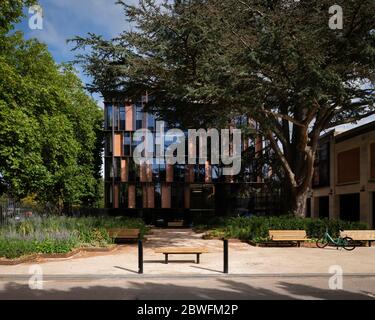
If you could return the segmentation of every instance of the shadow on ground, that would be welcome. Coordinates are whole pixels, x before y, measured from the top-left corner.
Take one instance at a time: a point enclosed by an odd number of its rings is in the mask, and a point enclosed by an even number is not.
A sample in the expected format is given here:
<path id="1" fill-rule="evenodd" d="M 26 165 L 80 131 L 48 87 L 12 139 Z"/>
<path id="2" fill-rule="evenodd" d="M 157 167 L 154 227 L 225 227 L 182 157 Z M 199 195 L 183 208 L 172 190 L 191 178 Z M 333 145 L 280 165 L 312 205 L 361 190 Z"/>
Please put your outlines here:
<path id="1" fill-rule="evenodd" d="M 285 300 L 286 299 L 360 299 L 373 300 L 364 292 L 356 293 L 342 290 L 336 291 L 305 285 L 286 282 L 277 282 L 276 288 L 282 289 L 282 293 L 269 289 L 257 287 L 238 281 L 225 279 L 217 279 L 218 285 L 209 288 L 179 285 L 173 284 L 162 284 L 151 281 L 127 281 L 122 287 L 120 281 L 117 281 L 116 285 L 110 286 L 90 286 L 90 282 L 80 286 L 71 282 L 70 288 L 63 282 L 54 282 L 54 286 L 61 286 L 61 289 L 57 289 L 31 290 L 27 284 L 23 284 L 12 282 L 6 283 L 0 293 L 0 299 L 4 300 L 15 299 L 35 299 L 46 300 L 53 299 L 57 300 L 74 299 L 103 299 L 108 300 L 121 299 L 150 300 L 154 299 L 169 300 L 175 300 L 182 299 L 186 300 L 197 299 L 220 299 L 241 300 L 252 299 L 256 300 L 271 299 Z"/>

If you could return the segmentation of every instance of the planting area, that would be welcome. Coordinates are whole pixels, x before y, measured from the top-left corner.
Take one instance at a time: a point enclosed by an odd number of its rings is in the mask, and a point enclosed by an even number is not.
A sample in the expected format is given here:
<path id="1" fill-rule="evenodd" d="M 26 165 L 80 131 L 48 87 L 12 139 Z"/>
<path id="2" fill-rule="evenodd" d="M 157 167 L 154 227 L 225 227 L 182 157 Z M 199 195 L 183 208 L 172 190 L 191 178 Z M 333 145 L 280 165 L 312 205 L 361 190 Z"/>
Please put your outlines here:
<path id="1" fill-rule="evenodd" d="M 20 221 L 11 221 L 6 225 L 0 227 L 0 257 L 4 257 L 10 259 L 17 258 L 28 254 L 41 253 L 51 254 L 58 253 L 67 253 L 77 248 L 88 247 L 106 247 L 112 244 L 113 240 L 109 236 L 107 229 L 112 228 L 139 228 L 142 237 L 145 233 L 147 228 L 141 219 L 122 217 L 79 217 L 49 216 L 47 217 L 36 217 L 30 218 Z"/>
<path id="2" fill-rule="evenodd" d="M 329 233 L 335 237 L 339 236 L 339 230 L 350 230 L 367 229 L 367 225 L 363 223 L 338 220 L 334 220 L 313 218 L 296 218 L 287 216 L 275 217 L 254 217 L 243 217 L 215 218 L 202 222 L 195 227 L 195 231 L 206 231 L 205 238 L 232 238 L 259 243 L 270 240 L 268 234 L 268 230 L 306 230 L 307 236 L 314 241 L 322 237 L 327 228 Z"/>

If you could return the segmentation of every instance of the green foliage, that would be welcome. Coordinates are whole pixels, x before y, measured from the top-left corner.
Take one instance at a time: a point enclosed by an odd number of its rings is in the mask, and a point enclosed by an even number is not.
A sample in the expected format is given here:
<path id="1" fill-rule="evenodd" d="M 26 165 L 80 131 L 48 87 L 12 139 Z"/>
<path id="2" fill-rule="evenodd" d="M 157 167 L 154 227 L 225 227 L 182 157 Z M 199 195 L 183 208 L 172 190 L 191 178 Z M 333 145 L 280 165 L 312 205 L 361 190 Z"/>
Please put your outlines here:
<path id="1" fill-rule="evenodd" d="M 12 259 L 31 254 L 35 252 L 35 243 L 31 242 L 24 241 L 19 239 L 1 239 L 0 242 L 0 252 L 1 252 L 0 256 L 5 257 L 9 259 Z"/>
<path id="2" fill-rule="evenodd" d="M 32 194 L 39 203 L 48 204 L 54 210 L 62 210 L 64 205 L 97 206 L 100 200 L 102 133 L 102 111 L 86 93 L 81 82 L 70 65 L 57 65 L 45 46 L 36 40 L 24 40 L 21 33 L 17 32 L 11 35 L 0 37 L 2 48 L 0 52 L 0 194 L 6 192 L 16 198 L 22 198 Z"/>
<path id="3" fill-rule="evenodd" d="M 4 226 L 0 229 L 0 257 L 13 258 L 32 253 L 67 253 L 78 247 L 105 247 L 113 243 L 113 240 L 109 237 L 107 228 L 139 228 L 142 237 L 148 231 L 142 219 L 122 217 L 89 217 L 73 218 L 61 216 L 51 216 L 43 218 L 32 218 L 22 221 L 12 222 L 11 224 Z"/>
<path id="4" fill-rule="evenodd" d="M 260 242 L 268 239 L 268 230 L 305 230 L 309 238 L 319 238 L 323 235 L 327 228 L 330 234 L 336 238 L 339 234 L 339 230 L 350 229 L 348 230 L 363 229 L 367 229 L 367 225 L 363 223 L 339 220 L 311 218 L 297 218 L 290 216 L 282 216 L 280 217 L 235 217 L 227 218 L 221 221 L 220 225 L 215 224 L 213 229 L 211 230 L 212 226 L 197 226 L 196 229 L 209 229 L 209 236 L 225 236 L 231 238 L 237 238 L 243 240 L 251 240 L 255 242 Z"/>
<path id="5" fill-rule="evenodd" d="M 8 31 L 12 28 L 12 24 L 20 21 L 20 19 L 23 15 L 23 9 L 25 6 L 29 6 L 37 4 L 37 0 L 2 0 L 0 3 L 0 34 Z"/>

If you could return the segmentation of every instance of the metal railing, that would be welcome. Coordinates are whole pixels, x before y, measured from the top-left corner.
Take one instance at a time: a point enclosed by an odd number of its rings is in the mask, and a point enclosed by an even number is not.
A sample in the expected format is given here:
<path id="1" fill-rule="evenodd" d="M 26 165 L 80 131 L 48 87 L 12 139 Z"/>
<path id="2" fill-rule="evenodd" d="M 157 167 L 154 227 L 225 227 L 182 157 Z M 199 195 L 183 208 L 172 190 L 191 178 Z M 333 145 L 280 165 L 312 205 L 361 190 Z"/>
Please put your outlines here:
<path id="1" fill-rule="evenodd" d="M 7 200 L 2 200 L 0 203 L 0 225 L 7 225 L 10 221 L 19 220 L 23 220 L 33 215 L 33 211 L 31 208 L 27 207 L 22 207 L 18 202 L 14 201 L 11 199 L 5 199 Z"/>

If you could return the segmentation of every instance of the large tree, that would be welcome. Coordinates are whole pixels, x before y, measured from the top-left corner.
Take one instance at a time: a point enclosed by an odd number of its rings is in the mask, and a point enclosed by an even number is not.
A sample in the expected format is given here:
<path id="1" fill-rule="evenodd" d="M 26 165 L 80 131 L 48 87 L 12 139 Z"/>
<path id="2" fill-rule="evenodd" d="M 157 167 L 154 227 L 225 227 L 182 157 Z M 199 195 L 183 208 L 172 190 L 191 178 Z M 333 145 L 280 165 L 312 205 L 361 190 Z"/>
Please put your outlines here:
<path id="1" fill-rule="evenodd" d="M 260 133 L 267 139 L 282 165 L 282 176 L 287 187 L 291 211 L 298 216 L 304 216 L 306 199 L 313 175 L 313 167 L 320 133 L 343 123 L 352 123 L 375 113 L 373 104 L 374 100 L 375 24 L 374 16 L 375 4 L 372 0 L 335 1 L 343 8 L 343 29 L 331 29 L 328 23 L 333 14 L 328 13 L 333 1 L 325 0 L 240 0 L 193 0 L 165 1 L 141 0 L 137 6 L 128 5 L 119 0 L 133 28 L 108 41 L 97 35 L 91 35 L 87 38 L 75 38 L 78 48 L 91 47 L 90 53 L 77 56 L 94 80 L 89 89 L 100 92 L 105 96 L 124 94 L 135 96 L 148 92 L 154 98 L 148 107 L 164 117 L 186 124 L 218 125 L 224 123 L 237 115 L 249 115 L 259 123 Z"/>
<path id="2" fill-rule="evenodd" d="M 56 64 L 45 45 L 35 40 L 25 40 L 20 32 L 7 32 L 21 13 L 22 3 L 30 4 L 34 1 L 6 1 L 0 5 L 1 13 L 9 19 L 1 21 L 0 29 L 5 31 L 0 33 L 0 195 L 5 193 L 17 199 L 32 195 L 43 204 L 49 203 L 53 209 L 61 210 L 68 205 L 94 206 L 100 200 L 102 134 L 102 112 L 95 102 L 88 95 L 72 66 Z"/>

